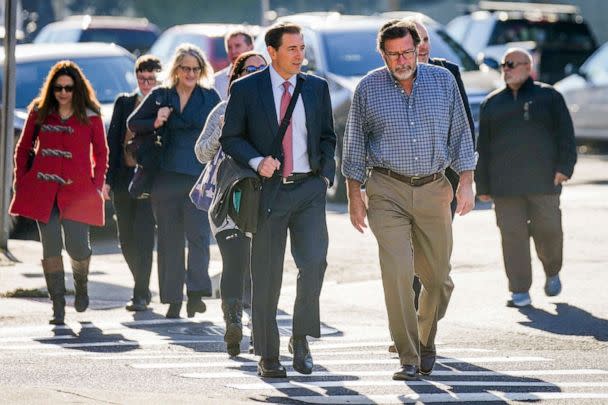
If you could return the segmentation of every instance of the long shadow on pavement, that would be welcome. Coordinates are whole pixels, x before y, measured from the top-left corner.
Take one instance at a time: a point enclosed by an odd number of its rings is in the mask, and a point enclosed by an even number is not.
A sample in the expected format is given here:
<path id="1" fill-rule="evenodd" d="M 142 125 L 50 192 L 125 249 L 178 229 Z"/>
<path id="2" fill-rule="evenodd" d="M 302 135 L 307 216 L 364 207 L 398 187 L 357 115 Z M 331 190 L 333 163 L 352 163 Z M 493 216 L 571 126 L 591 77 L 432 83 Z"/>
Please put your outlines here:
<path id="1" fill-rule="evenodd" d="M 601 342 L 608 341 L 608 320 L 599 318 L 584 310 L 575 306 L 565 303 L 556 303 L 556 313 L 551 313 L 542 309 L 536 308 L 531 306 L 518 309 L 522 313 L 530 320 L 519 322 L 521 325 L 561 335 L 576 336 L 590 336 Z"/>

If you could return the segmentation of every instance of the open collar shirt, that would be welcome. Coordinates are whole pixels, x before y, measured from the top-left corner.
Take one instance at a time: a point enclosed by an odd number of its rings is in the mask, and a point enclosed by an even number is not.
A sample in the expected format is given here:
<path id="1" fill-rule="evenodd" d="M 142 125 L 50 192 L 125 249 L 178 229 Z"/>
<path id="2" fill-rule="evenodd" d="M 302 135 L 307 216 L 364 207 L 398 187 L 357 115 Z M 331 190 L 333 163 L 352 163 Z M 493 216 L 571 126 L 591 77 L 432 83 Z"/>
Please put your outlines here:
<path id="1" fill-rule="evenodd" d="M 412 92 L 408 95 L 385 67 L 372 71 L 362 79 L 355 91 L 345 130 L 343 146 L 342 171 L 345 177 L 361 182 L 365 182 L 367 169 L 371 167 L 383 167 L 407 176 L 425 176 L 442 171 L 450 165 L 457 173 L 475 169 L 476 161 L 472 138 L 464 107 L 452 74 L 446 69 L 425 64 L 418 64 Z"/>

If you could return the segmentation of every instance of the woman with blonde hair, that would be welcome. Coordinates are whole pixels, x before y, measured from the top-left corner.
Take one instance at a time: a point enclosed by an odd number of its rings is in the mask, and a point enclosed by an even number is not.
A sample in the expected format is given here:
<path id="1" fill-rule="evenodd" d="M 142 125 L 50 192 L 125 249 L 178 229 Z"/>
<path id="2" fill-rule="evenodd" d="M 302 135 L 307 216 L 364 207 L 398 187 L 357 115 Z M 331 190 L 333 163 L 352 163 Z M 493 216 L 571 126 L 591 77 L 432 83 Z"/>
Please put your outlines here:
<path id="1" fill-rule="evenodd" d="M 80 69 L 73 61 L 57 62 L 51 69 L 38 97 L 31 103 L 27 120 L 15 152 L 14 193 L 10 208 L 10 214 L 23 216 L 37 221 L 43 249 L 42 265 L 48 291 L 53 303 L 53 317 L 49 323 L 59 325 L 64 324 L 65 310 L 65 287 L 62 251 L 64 244 L 71 261 L 75 291 L 74 308 L 79 312 L 85 311 L 89 304 L 87 285 L 91 252 L 89 234 L 89 225 L 100 226 L 104 225 L 104 205 L 102 194 L 108 159 L 108 149 L 98 101 L 90 84 Z"/>
<path id="2" fill-rule="evenodd" d="M 158 245 L 157 252 L 160 295 L 161 302 L 169 304 L 166 318 L 179 318 L 183 297 L 183 286 L 185 281 L 187 292 L 187 315 L 192 318 L 196 312 L 203 312 L 207 309 L 201 298 L 211 296 L 211 283 L 208 273 L 210 231 L 207 215 L 196 208 L 189 199 L 189 192 L 203 168 L 194 154 L 194 145 L 204 125 L 209 113 L 220 100 L 216 91 L 211 88 L 213 71 L 203 52 L 196 45 L 182 44 L 176 51 L 169 69 L 166 84 L 151 91 L 127 120 L 128 128 L 136 134 L 154 133 L 164 126 L 163 143 L 160 162 L 160 171 L 156 174 L 150 197 L 157 228 Z M 185 257 L 185 239 L 188 243 L 187 263 Z"/>

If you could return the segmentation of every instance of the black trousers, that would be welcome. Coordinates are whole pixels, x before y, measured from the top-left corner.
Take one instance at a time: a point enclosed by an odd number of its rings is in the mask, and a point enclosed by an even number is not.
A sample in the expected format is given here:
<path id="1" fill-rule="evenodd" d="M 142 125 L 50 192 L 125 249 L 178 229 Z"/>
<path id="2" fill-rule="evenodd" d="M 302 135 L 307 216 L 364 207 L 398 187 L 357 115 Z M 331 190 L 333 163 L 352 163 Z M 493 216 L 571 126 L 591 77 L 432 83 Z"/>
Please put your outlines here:
<path id="1" fill-rule="evenodd" d="M 319 297 L 327 263 L 328 236 L 325 211 L 326 183 L 321 177 L 311 176 L 296 184 L 280 185 L 272 204 L 271 212 L 263 219 L 252 241 L 252 280 L 253 292 L 252 303 L 254 347 L 255 354 L 265 357 L 278 357 L 280 345 L 276 317 L 282 279 L 287 233 L 289 229 L 291 252 L 298 269 L 297 290 L 293 313 L 293 335 L 320 337 Z"/>
<path id="2" fill-rule="evenodd" d="M 157 237 L 158 241 L 157 252 L 160 295 L 161 303 L 175 303 L 183 301 L 183 292 L 184 280 L 188 292 L 196 292 L 207 296 L 211 295 L 211 281 L 208 273 L 210 232 L 207 212 L 199 210 L 192 203 L 189 198 L 189 193 L 198 177 L 171 172 L 161 171 L 155 178 L 151 196 L 152 209 L 157 226 Z M 188 244 L 187 264 L 185 256 L 186 239 Z"/>
<path id="3" fill-rule="evenodd" d="M 133 299 L 145 299 L 149 297 L 149 285 L 153 258 L 155 223 L 149 199 L 133 199 L 125 188 L 112 191 L 112 200 L 117 220 L 119 241 L 123 255 L 134 278 Z"/>
<path id="4" fill-rule="evenodd" d="M 229 229 L 217 233 L 215 236 L 222 258 L 222 275 L 220 285 L 220 292 L 222 299 L 227 299 L 250 300 L 251 294 L 244 289 L 252 288 L 246 281 L 250 273 L 251 243 L 251 239 L 238 229 Z"/>
<path id="5" fill-rule="evenodd" d="M 559 194 L 537 194 L 520 196 L 494 197 L 495 209 L 498 226 L 501 234 L 504 264 L 509 283 L 509 291 L 514 292 L 525 292 L 529 291 L 532 281 L 531 255 L 530 248 L 530 235 L 533 238 L 537 254 L 543 265 L 544 271 L 547 277 L 557 275 L 561 269 L 563 256 L 563 236 Z"/>
<path id="6" fill-rule="evenodd" d="M 37 221 L 40 237 L 43 248 L 43 259 L 60 256 L 64 245 L 64 236 L 65 238 L 65 248 L 71 258 L 79 261 L 88 258 L 92 252 L 90 244 L 89 229 L 89 225 L 85 223 L 59 218 L 59 210 L 56 203 L 51 211 L 51 215 L 48 223 L 44 223 Z"/>

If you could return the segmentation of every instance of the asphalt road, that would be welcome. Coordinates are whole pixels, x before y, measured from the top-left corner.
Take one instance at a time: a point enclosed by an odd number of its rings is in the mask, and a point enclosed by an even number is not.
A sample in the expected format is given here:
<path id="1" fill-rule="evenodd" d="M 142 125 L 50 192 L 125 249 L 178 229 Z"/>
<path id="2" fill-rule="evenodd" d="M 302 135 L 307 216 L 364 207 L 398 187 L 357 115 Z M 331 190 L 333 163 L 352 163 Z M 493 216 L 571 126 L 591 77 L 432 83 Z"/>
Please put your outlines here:
<path id="1" fill-rule="evenodd" d="M 564 190 L 562 201 L 565 243 L 562 295 L 550 299 L 543 294 L 544 277 L 538 259 L 534 258 L 533 306 L 521 310 L 504 306 L 508 297 L 497 228 L 492 207 L 485 205 L 454 222 L 453 276 L 456 286 L 448 312 L 438 329 L 438 363 L 432 376 L 410 383 L 391 381 L 391 375 L 398 367 L 398 359 L 387 351 L 389 339 L 375 240 L 369 231 L 360 236 L 351 226 L 344 205 L 328 205 L 328 220 L 330 236 L 329 265 L 322 295 L 322 338 L 310 343 L 316 366 L 312 376 L 297 375 L 290 366 L 291 357 L 286 348 L 290 332 L 296 273 L 292 259 L 288 256 L 278 319 L 283 340 L 281 354 L 289 373 L 287 380 L 261 380 L 255 376 L 256 358 L 246 353 L 247 341 L 243 342 L 244 355 L 230 360 L 224 352 L 223 325 L 218 300 L 208 300 L 208 312 L 192 319 L 168 320 L 163 317 L 166 308 L 155 295 L 152 311 L 134 315 L 122 309 L 130 293 L 130 277 L 113 240 L 107 237 L 96 238 L 91 280 L 91 310 L 79 315 L 69 306 L 65 328 L 46 325 L 51 306 L 46 299 L 0 299 L 0 402 L 5 403 L 234 403 L 426 403 L 459 402 L 472 403 L 528 401 L 555 403 L 608 403 L 608 307 L 607 303 L 608 223 L 608 156 L 582 156 L 573 179 Z M 40 246 L 22 241 L 16 248 L 28 269 L 20 267 L 25 285 L 43 285 L 43 280 L 35 275 Z M 214 245 L 211 258 L 219 261 L 219 253 Z"/>

